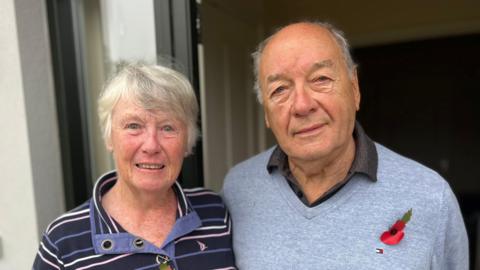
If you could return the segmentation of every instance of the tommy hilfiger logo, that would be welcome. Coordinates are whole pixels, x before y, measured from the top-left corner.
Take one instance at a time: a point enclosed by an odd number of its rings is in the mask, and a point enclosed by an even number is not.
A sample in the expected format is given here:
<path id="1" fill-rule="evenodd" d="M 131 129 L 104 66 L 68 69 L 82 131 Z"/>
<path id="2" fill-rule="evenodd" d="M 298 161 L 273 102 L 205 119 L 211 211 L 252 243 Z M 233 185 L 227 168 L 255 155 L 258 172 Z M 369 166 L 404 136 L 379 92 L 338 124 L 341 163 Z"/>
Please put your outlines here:
<path id="1" fill-rule="evenodd" d="M 196 241 L 199 246 L 200 250 L 203 251 L 207 249 L 208 248 L 206 244 L 202 242 L 198 241 Z"/>

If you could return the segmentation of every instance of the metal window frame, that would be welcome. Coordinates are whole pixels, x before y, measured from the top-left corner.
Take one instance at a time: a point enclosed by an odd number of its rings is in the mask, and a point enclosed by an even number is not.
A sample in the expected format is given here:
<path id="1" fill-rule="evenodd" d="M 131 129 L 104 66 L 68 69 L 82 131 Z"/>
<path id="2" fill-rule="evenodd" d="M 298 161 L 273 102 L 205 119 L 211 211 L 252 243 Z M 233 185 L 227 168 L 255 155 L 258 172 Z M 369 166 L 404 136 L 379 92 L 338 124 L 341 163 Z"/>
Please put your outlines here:
<path id="1" fill-rule="evenodd" d="M 176 63 L 182 64 L 184 70 L 178 70 L 184 73 L 190 80 L 193 86 L 198 102 L 200 98 L 199 83 L 198 51 L 197 48 L 198 39 L 197 14 L 197 4 L 195 0 L 154 0 L 155 27 L 156 33 L 157 55 L 164 56 L 169 56 L 174 59 Z M 184 161 L 181 174 L 179 179 L 183 186 L 188 187 L 204 186 L 203 173 L 202 142 L 200 138 L 197 142 L 193 155 L 187 157 Z M 199 119 L 200 127 L 201 129 L 201 124 Z"/>
<path id="2" fill-rule="evenodd" d="M 61 149 L 64 188 L 66 205 L 68 210 L 82 203 L 91 196 L 92 186 L 88 130 L 85 102 L 85 96 L 84 83 L 82 77 L 78 49 L 79 35 L 75 22 L 74 1 L 64 0 L 46 1 L 47 6 L 48 22 L 54 78 L 57 111 Z"/>

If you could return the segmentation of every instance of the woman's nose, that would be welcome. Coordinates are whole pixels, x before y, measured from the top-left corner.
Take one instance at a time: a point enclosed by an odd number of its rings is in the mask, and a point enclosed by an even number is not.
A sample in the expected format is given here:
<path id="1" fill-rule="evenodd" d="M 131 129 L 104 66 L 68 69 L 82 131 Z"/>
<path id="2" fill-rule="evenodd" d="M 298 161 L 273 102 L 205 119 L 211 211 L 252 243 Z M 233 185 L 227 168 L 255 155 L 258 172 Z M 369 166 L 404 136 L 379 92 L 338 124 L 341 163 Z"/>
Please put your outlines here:
<path id="1" fill-rule="evenodd" d="M 153 130 L 148 130 L 148 131 L 145 137 L 145 140 L 142 145 L 142 150 L 144 153 L 151 154 L 155 154 L 160 152 L 161 151 L 160 134 L 156 129 L 151 129 Z"/>

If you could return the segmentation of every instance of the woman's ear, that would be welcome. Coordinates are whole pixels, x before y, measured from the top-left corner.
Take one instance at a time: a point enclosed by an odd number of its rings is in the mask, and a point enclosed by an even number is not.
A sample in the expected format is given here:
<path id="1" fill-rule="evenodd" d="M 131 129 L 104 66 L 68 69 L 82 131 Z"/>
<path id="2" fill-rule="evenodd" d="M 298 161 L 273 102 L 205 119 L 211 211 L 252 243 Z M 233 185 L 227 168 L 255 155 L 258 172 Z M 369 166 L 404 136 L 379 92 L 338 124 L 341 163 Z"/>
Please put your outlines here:
<path id="1" fill-rule="evenodd" d="M 105 139 L 105 142 L 106 148 L 109 152 L 113 152 L 113 146 L 111 142 L 111 139 L 107 138 L 109 139 Z"/>

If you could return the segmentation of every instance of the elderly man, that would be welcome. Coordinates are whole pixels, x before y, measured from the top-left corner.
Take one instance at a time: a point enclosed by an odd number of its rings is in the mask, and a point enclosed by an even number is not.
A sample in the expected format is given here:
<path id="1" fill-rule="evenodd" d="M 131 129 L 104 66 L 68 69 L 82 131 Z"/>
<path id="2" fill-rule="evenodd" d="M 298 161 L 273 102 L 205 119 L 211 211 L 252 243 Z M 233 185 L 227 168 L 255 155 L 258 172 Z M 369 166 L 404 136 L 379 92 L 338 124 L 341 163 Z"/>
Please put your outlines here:
<path id="1" fill-rule="evenodd" d="M 231 212 L 234 231 L 234 249 L 238 267 L 244 269 L 468 269 L 468 240 L 458 203 L 447 182 L 437 173 L 374 142 L 367 136 L 355 119 L 360 103 L 360 93 L 355 66 L 350 55 L 347 42 L 340 31 L 325 23 L 304 22 L 289 25 L 281 29 L 262 43 L 255 54 L 259 101 L 263 104 L 266 124 L 272 131 L 278 142 L 277 146 L 234 167 L 227 175 L 222 193 Z"/>

